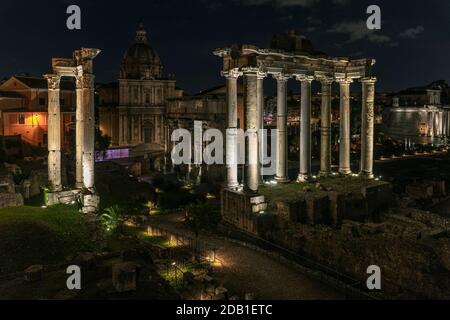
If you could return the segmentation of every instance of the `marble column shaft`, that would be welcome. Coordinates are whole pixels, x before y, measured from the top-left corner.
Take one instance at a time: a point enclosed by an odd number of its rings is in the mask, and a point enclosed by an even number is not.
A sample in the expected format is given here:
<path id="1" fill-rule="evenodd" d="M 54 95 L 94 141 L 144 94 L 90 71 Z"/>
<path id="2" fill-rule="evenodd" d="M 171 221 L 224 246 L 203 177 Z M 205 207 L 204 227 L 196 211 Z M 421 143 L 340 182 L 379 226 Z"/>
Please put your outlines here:
<path id="1" fill-rule="evenodd" d="M 84 128 L 83 101 L 83 85 L 82 76 L 77 76 L 76 79 L 76 174 L 75 172 L 76 178 L 75 187 L 79 189 L 83 187 L 83 154 L 84 132 Z"/>
<path id="2" fill-rule="evenodd" d="M 93 191 L 94 185 L 95 148 L 95 122 L 94 99 L 94 74 L 83 74 L 83 105 L 85 128 L 84 132 L 83 155 L 83 180 L 84 188 Z"/>
<path id="3" fill-rule="evenodd" d="M 259 183 L 258 156 L 258 141 L 257 130 L 258 126 L 257 107 L 258 104 L 257 99 L 257 71 L 248 71 L 244 72 L 245 82 L 246 101 L 245 108 L 245 119 L 247 143 L 246 144 L 246 170 L 245 175 L 246 181 L 245 190 L 252 192 L 257 192 Z"/>
<path id="4" fill-rule="evenodd" d="M 365 78 L 361 80 L 362 84 L 362 105 L 361 128 L 361 175 L 362 175 L 368 178 L 373 178 L 373 159 L 374 137 L 374 99 L 376 78 L 371 77 L 369 78 Z"/>
<path id="5" fill-rule="evenodd" d="M 320 169 L 320 174 L 324 176 L 331 174 L 331 85 L 332 81 L 327 79 L 321 79 L 321 125 L 320 129 L 321 137 Z"/>
<path id="6" fill-rule="evenodd" d="M 301 100 L 300 123 L 300 168 L 299 172 L 298 181 L 301 182 L 308 180 L 311 174 L 311 82 L 313 79 L 309 77 L 299 79 L 301 82 Z"/>
<path id="7" fill-rule="evenodd" d="M 227 80 L 227 124 L 226 147 L 227 173 L 227 187 L 231 189 L 235 189 L 239 186 L 238 177 L 237 150 L 237 131 L 238 127 L 237 106 L 237 80 L 240 74 L 236 71 L 232 70 L 223 74 Z"/>
<path id="8" fill-rule="evenodd" d="M 275 179 L 279 182 L 284 183 L 289 181 L 288 176 L 288 166 L 287 151 L 288 147 L 287 132 L 287 82 L 289 77 L 281 74 L 274 77 L 277 79 L 277 149 L 276 170 L 276 174 Z"/>
<path id="9" fill-rule="evenodd" d="M 340 87 L 340 132 L 339 155 L 339 172 L 342 174 L 347 175 L 351 173 L 350 158 L 350 149 L 351 145 L 350 136 L 351 135 L 350 128 L 350 84 L 352 80 L 345 79 L 339 81 Z"/>
<path id="10" fill-rule="evenodd" d="M 57 192 L 62 190 L 61 175 L 61 124 L 60 101 L 60 76 L 51 74 L 53 75 L 45 75 L 48 83 L 48 178 L 51 191 Z"/>
<path id="11" fill-rule="evenodd" d="M 258 145 L 258 178 L 259 184 L 263 184 L 263 159 L 264 155 L 263 142 L 263 132 L 264 126 L 263 122 L 264 110 L 264 94 L 263 85 L 264 79 L 267 75 L 264 73 L 258 73 L 257 76 L 257 115 Z"/>

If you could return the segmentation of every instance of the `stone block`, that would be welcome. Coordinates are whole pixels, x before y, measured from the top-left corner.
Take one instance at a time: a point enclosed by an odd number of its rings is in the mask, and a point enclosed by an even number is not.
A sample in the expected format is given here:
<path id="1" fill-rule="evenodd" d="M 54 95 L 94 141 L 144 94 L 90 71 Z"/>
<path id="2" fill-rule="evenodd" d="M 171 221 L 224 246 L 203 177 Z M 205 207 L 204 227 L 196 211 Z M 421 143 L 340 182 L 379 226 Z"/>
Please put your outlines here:
<path id="1" fill-rule="evenodd" d="M 25 203 L 24 202 L 23 196 L 19 193 L 0 193 L 0 208 L 14 207 L 21 206 Z"/>
<path id="2" fill-rule="evenodd" d="M 1 174 L 0 177 L 0 192 L 3 193 L 15 193 L 15 183 L 12 175 L 10 174 Z"/>
<path id="3" fill-rule="evenodd" d="M 392 185 L 389 183 L 382 183 L 371 186 L 363 187 L 361 191 L 367 203 L 367 213 L 372 216 L 375 220 L 377 217 L 372 215 L 377 214 L 379 210 L 388 206 L 392 204 L 393 198 Z"/>
<path id="4" fill-rule="evenodd" d="M 24 271 L 24 280 L 28 282 L 33 282 L 41 280 L 43 275 L 43 269 L 44 271 L 43 265 L 33 265 L 29 267 Z"/>
<path id="5" fill-rule="evenodd" d="M 253 204 L 257 204 L 264 203 L 265 199 L 265 197 L 263 196 L 254 196 L 256 197 L 251 197 L 250 199 L 250 203 Z"/>
<path id="6" fill-rule="evenodd" d="M 424 184 L 414 183 L 406 186 L 405 190 L 408 196 L 412 199 L 418 200 L 419 199 L 428 199 L 433 197 L 433 186 L 429 184 Z"/>
<path id="7" fill-rule="evenodd" d="M 281 201 L 277 203 L 277 213 L 280 218 L 286 221 L 291 222 L 301 222 L 301 217 L 302 213 L 305 214 L 305 202 L 303 201 L 290 202 L 288 201 Z"/>
<path id="8" fill-rule="evenodd" d="M 112 273 L 112 280 L 114 288 L 118 292 L 124 292 L 135 291 L 137 287 L 138 273 L 136 264 L 131 262 L 123 262 L 125 263 L 120 263 L 113 266 Z"/>
<path id="9" fill-rule="evenodd" d="M 259 213 L 259 212 L 267 210 L 267 203 L 262 203 L 258 204 L 252 205 L 252 212 L 255 213 Z"/>
<path id="10" fill-rule="evenodd" d="M 99 205 L 100 201 L 100 197 L 98 195 L 92 194 L 85 194 L 87 195 L 83 195 L 83 205 L 82 212 L 86 214 L 96 213 L 98 210 Z"/>
<path id="11" fill-rule="evenodd" d="M 66 204 L 68 205 L 73 204 L 76 202 L 77 194 L 80 192 L 77 190 L 73 190 L 69 191 L 51 192 L 47 192 L 47 201 L 46 205 L 51 206 L 59 204 Z"/>
<path id="12" fill-rule="evenodd" d="M 334 227 L 340 225 L 345 213 L 345 204 L 344 195 L 339 193 L 335 191 L 331 191 L 328 193 L 329 203 L 329 207 L 330 213 L 331 223 Z"/>
<path id="13" fill-rule="evenodd" d="M 329 200 L 327 195 L 316 195 L 312 194 L 310 195 L 306 195 L 305 199 L 306 201 L 307 223 L 312 225 L 319 224 L 330 224 L 331 219 L 329 213 Z"/>
<path id="14" fill-rule="evenodd" d="M 217 287 L 215 290 L 216 297 L 218 295 L 223 295 L 225 299 L 228 295 L 228 290 L 226 288 L 222 287 Z"/>
<path id="15" fill-rule="evenodd" d="M 360 221 L 365 221 L 368 216 L 369 216 L 368 212 L 368 208 L 367 201 L 362 195 L 358 196 L 350 194 L 346 194 L 344 200 L 345 204 L 344 205 L 345 210 L 343 219 L 353 220 Z"/>

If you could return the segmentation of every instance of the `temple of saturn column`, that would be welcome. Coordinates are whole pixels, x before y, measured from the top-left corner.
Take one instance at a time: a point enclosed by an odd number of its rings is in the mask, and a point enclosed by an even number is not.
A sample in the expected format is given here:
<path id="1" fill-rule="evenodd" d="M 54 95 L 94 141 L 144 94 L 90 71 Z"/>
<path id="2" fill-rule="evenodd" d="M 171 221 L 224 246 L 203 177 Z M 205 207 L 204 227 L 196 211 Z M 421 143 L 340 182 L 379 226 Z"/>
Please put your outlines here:
<path id="1" fill-rule="evenodd" d="M 80 199 L 83 206 L 83 212 L 88 213 L 97 211 L 99 199 L 95 193 L 94 184 L 95 142 L 94 84 L 93 60 L 101 51 L 97 49 L 84 48 L 75 51 L 72 58 L 52 58 L 52 73 L 44 76 L 48 82 L 48 175 L 49 183 L 48 204 L 67 203 Z M 60 83 L 61 77 L 75 77 L 76 85 L 76 178 L 75 189 L 68 189 L 62 185 L 61 174 L 61 122 L 60 99 Z"/>
<path id="2" fill-rule="evenodd" d="M 376 80 L 372 75 L 372 70 L 375 60 L 371 59 L 350 60 L 346 58 L 315 57 L 272 49 L 262 49 L 249 45 L 243 45 L 239 47 L 228 47 L 215 50 L 214 54 L 224 59 L 222 75 L 227 79 L 228 123 L 229 133 L 227 137 L 227 190 L 234 191 L 240 189 L 237 163 L 228 160 L 237 158 L 237 140 L 235 132 L 237 128 L 237 82 L 239 77 L 244 77 L 245 101 L 245 128 L 247 137 L 246 148 L 246 160 L 244 189 L 257 194 L 261 165 L 257 159 L 261 146 L 258 141 L 258 131 L 262 129 L 263 99 L 263 79 L 271 75 L 277 82 L 277 134 L 276 149 L 277 155 L 275 180 L 281 183 L 288 182 L 287 101 L 287 80 L 292 79 L 300 82 L 301 91 L 300 122 L 300 156 L 298 182 L 308 181 L 313 175 L 311 169 L 311 81 L 319 81 L 321 85 L 321 118 L 320 175 L 325 176 L 331 174 L 331 83 L 338 82 L 340 89 L 340 102 L 339 173 L 343 175 L 351 174 L 350 157 L 350 84 L 358 79 L 362 85 L 361 128 L 361 151 L 360 176 L 373 179 L 374 100 L 374 91 Z"/>

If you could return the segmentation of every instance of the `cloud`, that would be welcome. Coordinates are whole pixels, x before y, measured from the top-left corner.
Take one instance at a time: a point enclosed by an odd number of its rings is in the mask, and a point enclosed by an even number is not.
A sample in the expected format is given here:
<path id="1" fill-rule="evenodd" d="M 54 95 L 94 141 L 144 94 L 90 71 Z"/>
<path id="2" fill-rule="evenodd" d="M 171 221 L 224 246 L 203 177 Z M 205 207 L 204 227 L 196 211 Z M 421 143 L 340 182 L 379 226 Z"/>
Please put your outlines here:
<path id="1" fill-rule="evenodd" d="M 423 26 L 421 25 L 416 26 L 418 27 L 413 28 L 409 28 L 404 31 L 401 34 L 400 32 L 400 37 L 405 38 L 411 39 L 415 39 L 417 38 L 424 33 L 425 30 Z"/>
<path id="2" fill-rule="evenodd" d="M 297 6 L 304 7 L 309 7 L 319 2 L 321 0 L 244 0 L 241 2 L 245 5 L 250 6 L 257 6 L 261 5 L 272 4 L 277 7 L 293 7 Z"/>
<path id="3" fill-rule="evenodd" d="M 396 44 L 389 36 L 377 33 L 380 31 L 370 30 L 366 27 L 366 22 L 362 20 L 356 21 L 349 21 L 343 22 L 336 24 L 327 31 L 330 33 L 339 34 L 343 34 L 348 35 L 348 39 L 345 43 L 353 43 L 365 39 L 373 43 L 375 43 L 390 46 L 395 46 Z"/>

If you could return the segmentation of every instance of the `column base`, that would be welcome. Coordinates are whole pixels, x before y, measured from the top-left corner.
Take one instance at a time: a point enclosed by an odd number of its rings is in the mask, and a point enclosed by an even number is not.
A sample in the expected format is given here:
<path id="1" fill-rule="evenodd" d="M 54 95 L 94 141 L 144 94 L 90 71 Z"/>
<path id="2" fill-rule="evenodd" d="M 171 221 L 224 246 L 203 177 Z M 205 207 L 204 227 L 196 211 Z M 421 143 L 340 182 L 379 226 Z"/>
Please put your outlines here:
<path id="1" fill-rule="evenodd" d="M 297 182 L 303 183 L 301 182 L 307 182 L 311 180 L 311 175 L 309 174 L 299 174 L 297 178 Z"/>
<path id="2" fill-rule="evenodd" d="M 375 178 L 373 173 L 369 172 L 360 172 L 359 175 L 360 177 L 372 180 L 373 179 Z"/>
<path id="3" fill-rule="evenodd" d="M 339 169 L 339 174 L 343 176 L 347 176 L 352 174 L 352 171 L 349 169 Z"/>
<path id="4" fill-rule="evenodd" d="M 256 195 L 258 194 L 258 190 L 253 190 L 248 187 L 249 186 L 244 186 L 243 189 L 244 193 L 247 195 L 251 196 Z"/>
<path id="5" fill-rule="evenodd" d="M 332 175 L 332 172 L 330 171 L 320 171 L 319 173 L 319 177 L 328 177 Z"/>
<path id="6" fill-rule="evenodd" d="M 234 191 L 237 191 L 240 187 L 241 186 L 237 183 L 233 184 L 230 184 L 226 186 L 226 189 Z"/>
<path id="7" fill-rule="evenodd" d="M 92 214 L 98 212 L 100 200 L 100 198 L 97 194 L 93 193 L 91 194 L 83 194 L 81 200 L 82 198 L 82 205 L 81 212 L 85 214 Z"/>
<path id="8" fill-rule="evenodd" d="M 278 183 L 289 183 L 290 181 L 291 180 L 287 177 L 281 177 L 275 176 L 274 180 Z"/>
<path id="9" fill-rule="evenodd" d="M 81 189 L 79 190 L 83 189 L 84 185 L 83 186 L 83 182 L 77 182 L 76 181 L 75 186 L 76 189 Z"/>

